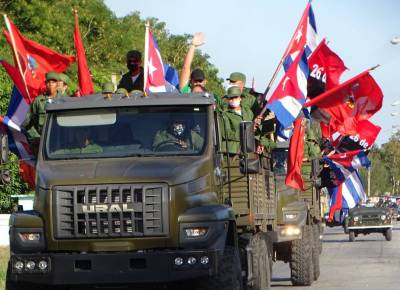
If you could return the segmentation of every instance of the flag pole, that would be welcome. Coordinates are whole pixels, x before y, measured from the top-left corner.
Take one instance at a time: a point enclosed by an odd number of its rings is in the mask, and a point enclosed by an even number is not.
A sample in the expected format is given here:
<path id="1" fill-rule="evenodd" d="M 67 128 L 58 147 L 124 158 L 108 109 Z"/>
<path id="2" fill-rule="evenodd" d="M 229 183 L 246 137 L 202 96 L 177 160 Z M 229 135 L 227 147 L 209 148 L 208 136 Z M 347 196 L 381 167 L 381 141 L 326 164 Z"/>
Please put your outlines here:
<path id="1" fill-rule="evenodd" d="M 259 116 L 263 116 L 267 108 L 266 105 L 267 101 L 266 100 L 267 95 L 276 79 L 279 72 L 280 72 L 284 59 L 293 43 L 296 38 L 296 32 L 300 29 L 302 21 L 301 21 L 304 17 L 308 10 L 311 5 L 312 0 L 310 0 L 307 5 L 298 24 L 292 37 L 283 55 L 280 60 L 270 81 L 263 95 L 264 101 L 264 106 L 262 110 L 259 114 Z"/>
<path id="2" fill-rule="evenodd" d="M 7 28 L 10 34 L 10 38 L 11 38 L 13 52 L 15 56 L 15 60 L 16 60 L 19 71 L 24 83 L 25 88 L 29 101 L 32 102 L 32 100 L 28 89 L 24 75 L 24 74 L 22 71 L 22 67 L 19 59 L 14 37 L 13 32 L 11 29 L 11 26 L 9 22 L 8 18 L 6 14 L 3 14 L 6 25 Z"/>
<path id="3" fill-rule="evenodd" d="M 145 25 L 145 38 L 144 57 L 144 86 L 143 90 L 145 97 L 146 95 L 146 87 L 148 79 L 148 52 L 149 34 L 149 30 L 150 24 L 148 20 Z"/>

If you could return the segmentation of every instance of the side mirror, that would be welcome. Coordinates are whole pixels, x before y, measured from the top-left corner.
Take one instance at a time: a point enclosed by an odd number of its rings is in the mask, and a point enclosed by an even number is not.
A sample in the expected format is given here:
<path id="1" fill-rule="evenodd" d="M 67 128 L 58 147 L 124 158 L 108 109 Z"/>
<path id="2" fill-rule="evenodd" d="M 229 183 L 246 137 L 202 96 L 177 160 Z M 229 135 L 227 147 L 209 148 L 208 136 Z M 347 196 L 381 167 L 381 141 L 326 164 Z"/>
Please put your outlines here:
<path id="1" fill-rule="evenodd" d="M 246 153 L 250 153 L 255 151 L 255 140 L 253 126 L 253 122 L 244 121 L 240 123 L 240 143 L 241 153 L 245 154 Z"/>

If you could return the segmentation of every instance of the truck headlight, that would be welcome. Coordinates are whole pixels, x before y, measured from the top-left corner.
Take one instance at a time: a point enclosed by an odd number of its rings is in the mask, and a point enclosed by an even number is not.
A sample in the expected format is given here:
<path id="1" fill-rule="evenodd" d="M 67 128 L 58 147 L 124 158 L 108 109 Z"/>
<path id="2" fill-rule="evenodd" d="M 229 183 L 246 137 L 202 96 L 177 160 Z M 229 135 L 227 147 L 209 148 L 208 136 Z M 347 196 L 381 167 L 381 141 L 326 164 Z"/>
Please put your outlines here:
<path id="1" fill-rule="evenodd" d="M 356 222 L 360 221 L 359 220 L 359 217 L 357 216 L 356 216 L 352 219 Z"/>
<path id="2" fill-rule="evenodd" d="M 301 234 L 301 229 L 299 227 L 289 226 L 291 227 L 287 227 L 281 230 L 281 232 L 280 232 L 282 236 L 297 236 Z"/>
<path id="3" fill-rule="evenodd" d="M 381 219 L 382 221 L 386 219 L 386 215 L 381 215 Z"/>
<path id="4" fill-rule="evenodd" d="M 192 238 L 201 237 L 206 235 L 208 231 L 208 228 L 204 227 L 200 227 L 198 228 L 187 228 L 184 230 L 185 232 L 186 237 Z"/>
<path id="5" fill-rule="evenodd" d="M 40 239 L 40 233 L 24 232 L 19 234 L 22 241 L 39 241 Z"/>
<path id="6" fill-rule="evenodd" d="M 288 220 L 292 220 L 296 219 L 298 215 L 296 214 L 298 213 L 287 213 L 286 215 L 285 213 L 285 218 Z"/>

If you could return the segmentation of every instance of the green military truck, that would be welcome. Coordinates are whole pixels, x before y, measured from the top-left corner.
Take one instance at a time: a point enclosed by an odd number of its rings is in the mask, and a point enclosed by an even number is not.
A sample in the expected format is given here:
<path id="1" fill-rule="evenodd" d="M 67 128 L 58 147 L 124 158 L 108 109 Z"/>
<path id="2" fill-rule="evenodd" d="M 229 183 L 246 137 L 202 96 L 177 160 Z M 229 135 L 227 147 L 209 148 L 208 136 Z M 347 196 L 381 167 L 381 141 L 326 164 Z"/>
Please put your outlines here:
<path id="1" fill-rule="evenodd" d="M 287 146 L 261 158 L 254 154 L 255 140 L 251 122 L 242 122 L 240 129 L 241 151 L 240 158 L 225 153 L 226 143 L 224 121 L 220 111 L 215 109 L 214 97 L 209 93 L 187 94 L 159 93 L 144 97 L 140 94 L 103 96 L 96 94 L 82 98 L 60 98 L 46 106 L 47 114 L 37 161 L 36 192 L 34 210 L 14 213 L 10 219 L 10 256 L 5 289 L 44 289 L 74 285 L 112 286 L 116 284 L 178 282 L 179 287 L 198 289 L 269 289 L 273 260 L 283 260 L 291 263 L 293 284 L 308 285 L 318 277 L 319 235 L 318 216 L 314 214 L 318 200 L 313 179 L 307 192 L 303 194 L 287 189 L 283 182 L 287 152 Z M 184 139 L 178 141 L 168 137 L 156 144 L 154 136 L 168 136 L 170 125 L 179 122 L 186 131 Z"/>
<path id="2" fill-rule="evenodd" d="M 349 214 L 345 221 L 345 233 L 348 233 L 350 242 L 354 242 L 356 237 L 360 234 L 366 235 L 372 233 L 379 233 L 383 235 L 387 241 L 392 241 L 392 218 L 390 212 L 388 208 L 380 207 L 369 207 L 359 206 L 349 210 Z"/>

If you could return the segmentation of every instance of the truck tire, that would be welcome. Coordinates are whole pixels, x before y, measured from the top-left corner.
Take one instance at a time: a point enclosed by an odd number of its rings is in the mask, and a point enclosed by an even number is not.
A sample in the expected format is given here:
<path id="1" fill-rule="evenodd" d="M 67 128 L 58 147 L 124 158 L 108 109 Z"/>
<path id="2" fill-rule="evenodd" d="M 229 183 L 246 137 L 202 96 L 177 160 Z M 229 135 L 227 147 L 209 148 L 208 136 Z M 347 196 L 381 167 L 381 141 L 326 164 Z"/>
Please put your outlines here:
<path id="1" fill-rule="evenodd" d="M 320 240 L 321 232 L 321 227 L 319 223 L 313 225 L 314 240 L 317 246 L 319 254 L 323 253 L 322 252 L 322 250 L 323 244 L 321 238 Z"/>
<path id="2" fill-rule="evenodd" d="M 386 241 L 391 241 L 392 239 L 392 229 L 390 228 L 386 230 L 385 233 L 385 237 Z"/>
<path id="3" fill-rule="evenodd" d="M 295 286 L 310 286 L 314 280 L 313 273 L 313 235 L 312 230 L 310 225 L 305 225 L 303 235 L 301 239 L 292 241 L 291 250 L 291 262 L 290 260 L 291 278 L 292 284 Z"/>
<path id="4" fill-rule="evenodd" d="M 319 236 L 319 224 L 315 224 L 312 226 L 313 230 L 313 236 L 314 240 L 312 253 L 313 261 L 313 277 L 315 281 L 319 279 L 320 273 L 320 248 L 322 247 L 321 242 Z"/>
<path id="5" fill-rule="evenodd" d="M 250 290 L 265 290 L 270 289 L 271 277 L 270 265 L 268 249 L 266 241 L 263 238 L 261 234 L 256 234 L 251 237 L 250 245 L 253 250 L 252 262 L 253 274 L 253 285 L 248 288 Z"/>
<path id="6" fill-rule="evenodd" d="M 225 246 L 224 252 L 218 265 L 218 272 L 216 276 L 202 278 L 195 281 L 194 289 L 199 290 L 242 290 L 243 288 L 243 282 L 241 268 L 241 264 L 238 249 L 232 246 Z"/>
<path id="7" fill-rule="evenodd" d="M 354 242 L 355 240 L 355 232 L 353 231 L 349 231 L 349 240 L 350 242 Z"/>

